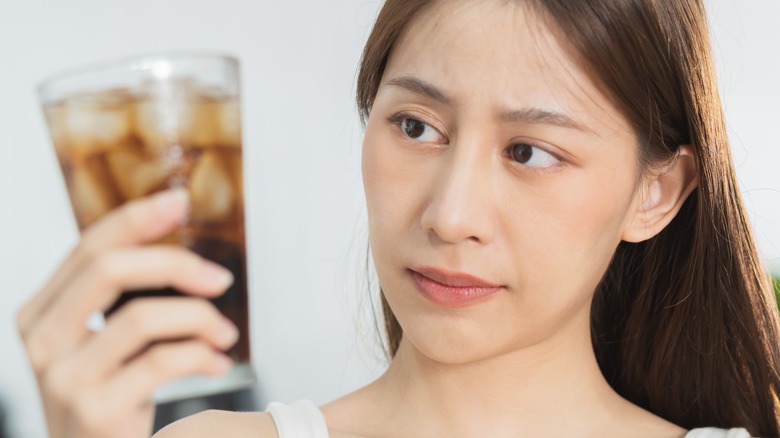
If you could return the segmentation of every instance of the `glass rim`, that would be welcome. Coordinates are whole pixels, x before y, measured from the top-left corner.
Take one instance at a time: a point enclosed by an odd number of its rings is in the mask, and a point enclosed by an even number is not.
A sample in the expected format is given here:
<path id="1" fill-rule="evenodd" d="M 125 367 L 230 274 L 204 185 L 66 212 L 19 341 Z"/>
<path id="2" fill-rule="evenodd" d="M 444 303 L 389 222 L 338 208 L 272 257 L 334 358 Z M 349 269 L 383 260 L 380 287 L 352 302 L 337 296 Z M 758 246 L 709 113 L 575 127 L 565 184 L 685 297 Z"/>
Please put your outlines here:
<path id="1" fill-rule="evenodd" d="M 48 75 L 39 80 L 36 87 L 36 94 L 40 98 L 47 94 L 47 89 L 60 81 L 74 78 L 79 76 L 120 69 L 139 70 L 151 70 L 156 62 L 165 61 L 175 61 L 208 60 L 212 61 L 219 60 L 232 64 L 237 67 L 239 63 L 238 57 L 226 52 L 214 50 L 173 50 L 169 51 L 153 52 L 144 54 L 130 55 L 115 58 L 87 63 L 64 69 Z"/>

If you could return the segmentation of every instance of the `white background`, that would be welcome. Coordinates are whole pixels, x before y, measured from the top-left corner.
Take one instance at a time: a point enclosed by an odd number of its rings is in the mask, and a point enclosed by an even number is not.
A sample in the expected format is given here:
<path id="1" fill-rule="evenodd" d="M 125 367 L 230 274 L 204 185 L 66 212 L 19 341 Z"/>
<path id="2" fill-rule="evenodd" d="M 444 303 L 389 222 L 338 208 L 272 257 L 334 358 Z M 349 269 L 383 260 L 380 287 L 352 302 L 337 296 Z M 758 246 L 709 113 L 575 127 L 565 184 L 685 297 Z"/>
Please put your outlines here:
<path id="1" fill-rule="evenodd" d="M 10 406 L 14 429 L 19 437 L 44 437 L 45 431 L 34 382 L 13 325 L 15 310 L 38 289 L 76 242 L 76 230 L 34 93 L 36 82 L 50 73 L 87 62 L 160 50 L 201 48 L 228 51 L 243 60 L 245 144 L 254 355 L 265 398 L 284 401 L 307 397 L 321 404 L 367 382 L 382 370 L 371 329 L 365 323 L 363 273 L 366 244 L 365 216 L 359 165 L 361 130 L 353 105 L 355 73 L 361 49 L 380 2 L 364 0 L 245 1 L 233 0 L 142 0 L 115 2 L 93 0 L 0 2 L 0 330 L 0 394 Z M 710 11 L 721 85 L 736 162 L 745 198 L 764 257 L 780 273 L 780 96 L 780 2 L 772 0 L 710 0 Z"/>

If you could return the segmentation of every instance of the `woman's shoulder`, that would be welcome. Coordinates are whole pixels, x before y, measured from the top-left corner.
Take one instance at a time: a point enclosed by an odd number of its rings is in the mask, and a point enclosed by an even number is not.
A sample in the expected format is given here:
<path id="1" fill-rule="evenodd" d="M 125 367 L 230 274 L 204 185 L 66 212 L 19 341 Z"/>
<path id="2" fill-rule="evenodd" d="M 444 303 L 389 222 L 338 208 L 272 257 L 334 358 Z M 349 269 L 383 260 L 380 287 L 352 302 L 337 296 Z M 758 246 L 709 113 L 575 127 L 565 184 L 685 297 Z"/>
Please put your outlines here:
<path id="1" fill-rule="evenodd" d="M 268 412 L 234 412 L 214 410 L 208 410 L 190 416 L 173 423 L 160 430 L 153 438 L 174 438 L 185 437 L 200 438 L 220 436 L 264 438 L 278 438 L 276 426 L 272 417 Z"/>
<path id="2" fill-rule="evenodd" d="M 292 404 L 270 403 L 266 412 L 234 412 L 214 410 L 205 411 L 180 420 L 164 428 L 154 435 L 154 438 L 167 438 L 190 437 L 194 438 L 219 436 L 273 438 L 279 438 L 278 428 L 306 428 L 303 436 L 328 437 L 328 429 L 321 411 L 313 403 L 303 400 Z M 683 438 L 750 438 L 750 434 L 743 428 L 724 429 L 708 427 L 692 429 L 685 434 Z M 300 436 L 301 430 L 289 430 L 287 434 L 282 433 L 281 436 Z"/>
<path id="3" fill-rule="evenodd" d="M 287 438 L 297 437 L 326 438 L 330 436 L 325 418 L 319 408 L 312 402 L 308 400 L 300 400 L 293 403 L 287 404 L 275 402 L 269 403 L 265 412 L 234 412 L 211 410 L 202 412 L 178 421 L 164 428 L 156 434 L 154 438 L 199 437 L 225 436 L 236 437 Z"/>

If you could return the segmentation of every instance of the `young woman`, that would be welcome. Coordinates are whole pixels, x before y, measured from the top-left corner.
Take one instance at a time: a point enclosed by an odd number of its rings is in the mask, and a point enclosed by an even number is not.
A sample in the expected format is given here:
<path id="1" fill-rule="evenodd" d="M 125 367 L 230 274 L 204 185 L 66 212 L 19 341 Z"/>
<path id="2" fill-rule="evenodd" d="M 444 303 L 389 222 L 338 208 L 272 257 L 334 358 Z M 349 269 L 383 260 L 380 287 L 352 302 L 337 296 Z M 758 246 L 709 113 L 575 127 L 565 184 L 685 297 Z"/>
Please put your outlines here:
<path id="1" fill-rule="evenodd" d="M 267 413 L 206 412 L 161 430 L 160 436 L 464 437 L 535 436 L 705 437 L 780 436 L 780 360 L 777 313 L 769 282 L 756 253 L 733 170 L 714 75 L 702 0 L 446 0 L 387 0 L 366 45 L 358 81 L 358 105 L 366 123 L 362 163 L 372 255 L 380 281 L 391 364 L 385 374 L 368 386 L 319 408 L 305 401 L 289 406 L 272 404 Z M 147 436 L 152 422 L 151 392 L 160 383 L 189 373 L 222 373 L 227 366 L 218 352 L 233 343 L 235 335 L 203 298 L 218 295 L 231 279 L 185 250 L 142 245 L 165 233 L 186 209 L 186 195 L 170 192 L 126 205 L 91 228 L 51 281 L 19 314 L 18 322 L 39 381 L 52 437 Z M 170 284 L 194 296 L 188 299 L 139 301 L 110 317 L 105 330 L 96 334 L 84 330 L 83 315 L 109 304 L 122 289 Z"/>

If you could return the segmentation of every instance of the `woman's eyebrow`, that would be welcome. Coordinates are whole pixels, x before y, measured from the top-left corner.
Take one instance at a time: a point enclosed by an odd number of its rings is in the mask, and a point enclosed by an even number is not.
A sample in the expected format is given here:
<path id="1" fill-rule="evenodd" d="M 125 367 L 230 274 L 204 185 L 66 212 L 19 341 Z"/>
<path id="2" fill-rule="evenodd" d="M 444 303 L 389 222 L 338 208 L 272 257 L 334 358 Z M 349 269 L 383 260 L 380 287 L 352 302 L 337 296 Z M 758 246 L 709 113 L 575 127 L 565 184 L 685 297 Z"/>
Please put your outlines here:
<path id="1" fill-rule="evenodd" d="M 433 85 L 418 78 L 407 76 L 402 76 L 389 79 L 386 83 L 386 85 L 398 86 L 407 90 L 430 98 L 446 105 L 451 105 L 452 100 L 448 97 L 440 90 Z"/>
<path id="2" fill-rule="evenodd" d="M 575 120 L 571 117 L 563 113 L 551 110 L 534 107 L 528 107 L 519 109 L 504 111 L 499 114 L 500 119 L 505 122 L 512 123 L 539 124 L 550 125 L 593 133 L 593 131 L 583 124 Z M 410 76 L 398 76 L 390 79 L 386 81 L 385 85 L 396 86 L 439 102 L 446 105 L 452 105 L 452 99 L 434 85 L 421 79 Z"/>
<path id="3" fill-rule="evenodd" d="M 579 130 L 585 132 L 593 132 L 589 128 L 563 113 L 534 107 L 529 107 L 516 110 L 512 110 L 500 113 L 500 118 L 507 122 L 533 124 L 544 124 Z"/>

